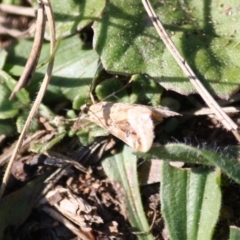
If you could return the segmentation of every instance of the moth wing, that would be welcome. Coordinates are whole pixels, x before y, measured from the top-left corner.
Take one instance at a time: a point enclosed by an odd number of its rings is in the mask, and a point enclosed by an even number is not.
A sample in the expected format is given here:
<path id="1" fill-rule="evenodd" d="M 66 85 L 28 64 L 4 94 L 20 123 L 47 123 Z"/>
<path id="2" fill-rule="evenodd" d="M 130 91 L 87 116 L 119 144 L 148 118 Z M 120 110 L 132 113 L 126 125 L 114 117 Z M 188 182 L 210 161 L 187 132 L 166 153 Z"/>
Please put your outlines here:
<path id="1" fill-rule="evenodd" d="M 104 102 L 100 102 L 89 107 L 89 119 L 104 128 L 108 128 L 113 125 L 114 125 L 115 122 L 125 121 L 127 117 L 127 110 L 129 109 L 129 105 L 131 104 L 115 103 Z"/>
<path id="2" fill-rule="evenodd" d="M 136 138 L 134 143 L 133 144 L 135 149 L 142 152 L 147 152 L 151 147 L 153 143 L 154 137 L 154 124 L 152 118 L 152 111 L 144 107 L 138 106 L 136 106 L 128 111 L 128 121 L 133 130 L 136 132 Z"/>
<path id="3" fill-rule="evenodd" d="M 159 107 L 150 107 L 148 108 L 152 110 L 152 117 L 153 119 L 158 121 L 159 122 L 163 121 L 163 118 L 166 118 L 176 116 L 182 116 L 179 113 L 172 111 Z"/>
<path id="4" fill-rule="evenodd" d="M 113 103 L 101 102 L 91 106 L 89 110 L 89 119 L 93 122 L 102 127 L 106 129 L 113 135 L 120 139 L 131 147 L 139 151 L 143 152 L 147 152 L 151 147 L 153 142 L 154 136 L 154 124 L 152 120 L 152 110 L 147 108 L 143 106 L 128 104 L 120 103 Z"/>

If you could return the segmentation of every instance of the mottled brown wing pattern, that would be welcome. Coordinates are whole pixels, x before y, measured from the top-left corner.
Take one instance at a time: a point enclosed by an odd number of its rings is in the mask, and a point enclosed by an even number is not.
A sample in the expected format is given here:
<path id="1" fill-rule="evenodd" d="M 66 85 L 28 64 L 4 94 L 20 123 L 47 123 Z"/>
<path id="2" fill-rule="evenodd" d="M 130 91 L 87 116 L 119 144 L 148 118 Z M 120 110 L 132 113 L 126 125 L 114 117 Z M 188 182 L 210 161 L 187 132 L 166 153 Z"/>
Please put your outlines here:
<path id="1" fill-rule="evenodd" d="M 139 151 L 143 152 L 147 152 L 151 148 L 154 138 L 154 130 L 155 122 L 159 123 L 166 117 L 175 116 L 180 114 L 171 111 L 160 108 L 151 107 L 147 106 L 134 104 L 120 103 L 99 102 L 90 106 L 88 112 L 89 116 L 89 120 L 106 129 L 113 135 L 120 139 L 133 148 Z"/>
<path id="2" fill-rule="evenodd" d="M 153 142 L 154 136 L 154 125 L 152 119 L 152 111 L 144 106 L 138 105 L 119 103 L 113 103 L 101 102 L 91 106 L 89 109 L 89 120 L 108 130 L 112 134 L 123 141 L 136 150 L 144 152 L 148 151 L 151 147 Z"/>

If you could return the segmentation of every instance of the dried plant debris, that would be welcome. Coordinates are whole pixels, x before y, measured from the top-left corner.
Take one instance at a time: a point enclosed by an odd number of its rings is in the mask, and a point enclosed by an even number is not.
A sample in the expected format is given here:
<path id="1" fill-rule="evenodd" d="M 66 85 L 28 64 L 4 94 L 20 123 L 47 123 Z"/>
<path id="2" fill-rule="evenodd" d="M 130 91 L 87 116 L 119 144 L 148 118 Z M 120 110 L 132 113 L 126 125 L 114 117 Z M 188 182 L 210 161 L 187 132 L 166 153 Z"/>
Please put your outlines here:
<path id="1" fill-rule="evenodd" d="M 77 226 L 78 226 L 80 234 L 77 235 L 82 238 L 81 234 L 86 235 L 86 239 L 94 239 L 92 231 L 92 227 L 91 227 L 93 223 L 100 224 L 104 222 L 101 217 L 96 214 L 96 207 L 90 205 L 82 198 L 74 194 L 69 190 L 58 185 L 57 187 L 49 191 L 45 197 L 41 199 L 40 204 L 47 204 L 54 207 L 62 216 L 59 219 L 57 214 L 53 214 L 53 211 L 48 211 L 48 208 L 43 208 L 46 213 L 47 213 L 60 222 L 64 223 L 63 217 L 65 217 Z M 70 229 L 69 225 L 66 226 Z"/>
<path id="2" fill-rule="evenodd" d="M 14 37 L 15 38 L 19 39 L 33 37 L 35 29 L 35 20 L 33 19 L 35 16 L 35 10 L 31 7 L 26 7 L 16 6 L 4 4 L 0 4 L 0 46 L 2 47 L 6 47 L 10 45 Z"/>
<path id="3" fill-rule="evenodd" d="M 73 234 L 83 239 L 107 239 L 111 237 L 118 239 L 136 239 L 129 225 L 127 218 L 126 207 L 124 201 L 124 190 L 119 183 L 111 183 L 106 178 L 100 166 L 90 167 L 82 172 L 75 164 L 71 164 L 71 161 L 65 161 L 59 158 L 46 156 L 37 154 L 38 155 L 31 155 L 20 158 L 14 165 L 13 170 L 13 174 L 16 178 L 9 186 L 10 189 L 14 186 L 28 182 L 32 182 L 32 178 L 40 175 L 50 169 L 56 169 L 57 174 L 52 174 L 47 179 L 45 176 L 44 187 L 41 193 L 34 197 L 33 205 L 28 210 L 30 214 L 19 228 L 15 228 L 8 226 L 6 231 L 11 231 L 13 237 L 18 235 L 19 239 L 25 239 L 26 234 L 31 237 L 35 236 L 40 229 L 45 229 L 47 235 L 56 237 L 62 234 L 67 234 L 61 239 L 69 239 L 69 235 Z M 36 225 L 30 230 L 26 231 L 30 223 Z M 50 220 L 45 214 L 51 216 L 55 221 Z M 68 169 L 61 174 L 61 169 Z M 47 218 L 48 223 L 41 220 Z M 36 239 L 43 239 L 41 235 Z M 66 155 L 64 159 L 70 159 Z M 36 218 L 36 211 L 39 213 Z"/>

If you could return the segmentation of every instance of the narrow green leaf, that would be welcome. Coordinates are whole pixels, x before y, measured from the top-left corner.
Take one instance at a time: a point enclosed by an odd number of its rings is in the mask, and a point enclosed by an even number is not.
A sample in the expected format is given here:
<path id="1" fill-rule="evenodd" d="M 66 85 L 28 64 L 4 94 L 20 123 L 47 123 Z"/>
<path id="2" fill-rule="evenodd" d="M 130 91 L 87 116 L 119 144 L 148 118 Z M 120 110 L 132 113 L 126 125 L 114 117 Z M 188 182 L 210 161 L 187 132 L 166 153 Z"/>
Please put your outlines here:
<path id="1" fill-rule="evenodd" d="M 161 194 L 161 205 L 162 211 L 169 235 L 171 240 L 210 240 L 213 234 L 214 228 L 218 218 L 221 204 L 221 192 L 219 184 L 220 172 L 204 168 L 200 168 L 189 170 L 183 169 L 179 169 L 172 167 L 167 163 L 164 163 L 162 169 Z"/>
<path id="2" fill-rule="evenodd" d="M 152 234 L 148 233 L 149 229 L 149 226 L 147 222 L 143 208 L 139 191 L 139 185 L 137 173 L 137 160 L 136 155 L 135 157 L 131 148 L 125 145 L 122 151 L 109 157 L 103 158 L 102 165 L 107 175 L 112 182 L 117 182 L 122 186 L 126 193 L 121 195 L 123 199 L 119 199 L 122 203 L 122 204 L 126 203 L 126 212 L 128 216 L 130 222 L 135 231 L 146 232 L 142 234 L 137 235 L 138 239 L 147 240 L 153 239 Z"/>
<path id="3" fill-rule="evenodd" d="M 55 145 L 61 141 L 64 137 L 66 134 L 66 132 L 62 132 L 62 133 L 57 134 L 54 138 L 48 141 L 43 143 L 35 142 L 31 143 L 31 147 L 30 147 L 32 151 L 39 153 L 42 153 L 50 149 Z"/>
<path id="4" fill-rule="evenodd" d="M 238 160 L 239 150 L 237 147 L 233 148 L 225 149 L 222 153 L 219 149 L 219 153 L 216 153 L 216 151 L 204 150 L 183 144 L 166 144 L 165 146 L 153 147 L 149 152 L 145 154 L 141 153 L 135 153 L 138 155 L 149 159 L 155 157 L 162 159 L 166 161 L 181 161 L 186 163 L 201 164 L 210 166 L 214 166 L 218 167 L 224 172 L 231 178 L 235 181 L 240 184 L 240 165 Z"/>
<path id="5" fill-rule="evenodd" d="M 188 145 L 175 143 L 171 143 L 163 146 L 155 146 L 151 148 L 149 152 L 145 153 L 139 153 L 141 152 L 136 153 L 138 156 L 150 159 L 155 157 L 163 160 L 170 161 L 181 161 L 189 163 L 213 165 L 206 158 L 202 156 L 201 151 L 200 149 Z"/>

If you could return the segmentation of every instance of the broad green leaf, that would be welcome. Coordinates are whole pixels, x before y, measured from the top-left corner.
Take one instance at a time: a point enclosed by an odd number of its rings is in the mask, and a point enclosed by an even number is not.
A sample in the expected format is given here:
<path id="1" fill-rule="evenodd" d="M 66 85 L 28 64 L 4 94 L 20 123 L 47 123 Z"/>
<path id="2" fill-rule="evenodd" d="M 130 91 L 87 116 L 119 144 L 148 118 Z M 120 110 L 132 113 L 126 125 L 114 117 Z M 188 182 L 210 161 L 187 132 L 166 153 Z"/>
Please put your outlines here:
<path id="1" fill-rule="evenodd" d="M 56 32 L 57 38 L 62 38 L 70 35 L 79 31 L 95 20 L 99 17 L 105 5 L 105 0 L 83 0 L 79 1 L 69 0 L 64 0 L 60 1 L 56 0 L 51 0 L 53 10 L 56 23 Z"/>
<path id="2" fill-rule="evenodd" d="M 200 164 L 212 166 L 217 166 L 231 178 L 235 181 L 240 184 L 240 165 L 238 159 L 239 148 L 230 148 L 223 151 L 219 151 L 217 154 L 216 151 L 207 150 L 203 150 L 196 148 L 183 144 L 166 144 L 165 146 L 153 147 L 149 152 L 145 154 L 141 153 L 137 153 L 137 155 L 143 157 L 151 159 L 151 158 L 156 157 L 166 161 L 181 161 L 187 163 Z"/>
<path id="3" fill-rule="evenodd" d="M 200 149 L 187 145 L 183 144 L 172 143 L 161 146 L 156 146 L 152 147 L 148 153 L 142 153 L 138 152 L 136 153 L 138 156 L 150 159 L 154 157 L 157 158 L 168 161 L 180 161 L 197 164 L 202 164 L 211 165 L 208 160 L 203 157 Z"/>
<path id="4" fill-rule="evenodd" d="M 44 102 L 56 103 L 67 99 L 73 102 L 73 107 L 79 110 L 80 106 L 85 103 L 89 95 L 90 85 L 98 66 L 98 54 L 86 44 L 82 42 L 78 36 L 73 36 L 71 37 L 60 40 L 60 44 L 55 55 L 54 67 L 52 77 L 46 94 L 44 98 Z M 24 66 L 26 62 L 29 53 L 29 49 L 31 49 L 31 42 L 23 40 L 17 44 L 13 50 L 9 50 L 8 68 L 13 75 L 18 74 L 18 68 L 16 72 L 16 61 Z M 31 83 L 27 89 L 32 94 L 32 98 L 34 98 L 39 88 L 39 86 L 44 76 L 46 70 L 46 66 L 42 66 L 41 68 L 38 68 L 33 78 Z M 49 44 L 45 43 L 41 52 L 39 63 L 49 58 Z"/>
<path id="5" fill-rule="evenodd" d="M 238 76 L 240 72 L 238 57 L 240 48 L 240 35 L 238 30 L 238 23 L 236 20 L 240 14 L 238 10 L 238 4 L 235 0 L 230 0 L 227 6 L 231 9 L 226 13 L 226 6 L 220 0 L 212 1 L 204 1 L 190 0 L 182 2 L 176 0 L 160 2 L 156 0 L 151 0 L 153 6 L 164 26 L 168 32 L 177 48 L 209 91 L 221 97 L 228 98 L 238 87 Z M 173 90 L 183 94 L 187 94 L 195 92 L 188 80 L 157 34 L 149 19 L 142 5 L 141 1 L 135 0 L 113 0 L 107 2 L 104 12 L 100 21 L 94 23 L 94 46 L 101 58 L 104 68 L 108 71 L 123 74 L 128 74 L 145 73 L 159 81 L 164 88 Z"/>
<path id="6" fill-rule="evenodd" d="M 1 80 L 0 89 L 0 119 L 5 119 L 12 118 L 17 115 L 20 110 L 24 107 L 25 107 L 29 104 L 30 100 L 26 91 L 24 90 L 20 91 L 16 96 L 14 100 L 10 101 L 9 97 L 14 86 L 15 81 L 5 72 L 1 70 L 0 71 L 0 82 Z"/>
<path id="7" fill-rule="evenodd" d="M 109 157 L 105 157 L 102 163 L 103 168 L 110 180 L 114 183 L 118 183 L 124 188 L 117 191 L 123 193 L 119 196 L 119 200 L 121 200 L 121 204 L 126 207 L 126 212 L 130 222 L 135 231 L 148 232 L 149 230 L 149 226 L 147 222 L 143 208 L 139 191 L 139 185 L 137 173 L 137 158 L 133 154 L 133 150 L 125 145 L 122 151 Z M 139 234 L 137 239 L 153 239 L 152 234 L 145 233 L 147 234 Z"/>
<path id="8" fill-rule="evenodd" d="M 168 163 L 164 163 L 162 169 L 162 174 L 161 189 L 160 193 L 161 197 L 161 206 L 162 212 L 168 231 L 171 240 L 208 240 L 212 239 L 214 228 L 217 222 L 221 205 L 220 175 L 220 171 L 214 171 L 210 169 L 203 168 L 189 169 L 182 169 L 171 167 Z"/>
<path id="9" fill-rule="evenodd" d="M 240 238 L 240 228 L 233 226 L 231 226 L 230 229 L 230 236 L 229 240 L 239 240 Z"/>
<path id="10" fill-rule="evenodd" d="M 0 239 L 2 239 L 4 229 L 8 226 L 10 225 L 19 226 L 25 221 L 34 206 L 37 197 L 43 186 L 43 182 L 45 178 L 46 178 L 48 174 L 45 174 L 38 177 L 29 183 L 24 187 L 8 195 L 1 200 L 0 205 Z"/>

